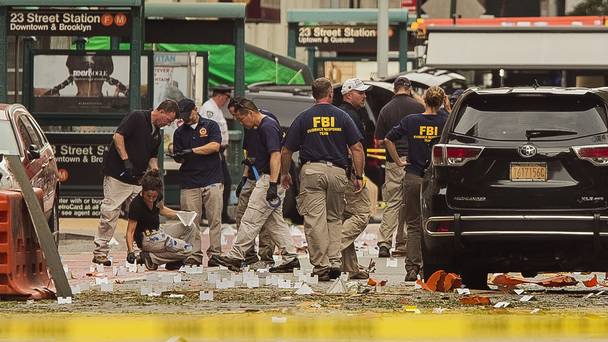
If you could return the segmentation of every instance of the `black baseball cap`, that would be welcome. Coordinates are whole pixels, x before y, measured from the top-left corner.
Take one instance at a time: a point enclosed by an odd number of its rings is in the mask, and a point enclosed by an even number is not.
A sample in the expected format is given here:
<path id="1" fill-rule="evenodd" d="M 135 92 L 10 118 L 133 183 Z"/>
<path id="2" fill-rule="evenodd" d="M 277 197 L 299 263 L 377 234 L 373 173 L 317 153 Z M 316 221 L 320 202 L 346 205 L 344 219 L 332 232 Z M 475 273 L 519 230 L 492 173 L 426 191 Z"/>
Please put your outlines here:
<path id="1" fill-rule="evenodd" d="M 411 87 L 411 81 L 405 76 L 399 76 L 393 81 L 394 88 L 400 87 L 404 87 L 408 88 Z"/>
<path id="2" fill-rule="evenodd" d="M 193 100 L 186 98 L 182 98 L 178 103 L 179 109 L 179 113 L 178 117 L 182 119 L 183 120 L 188 120 L 192 111 L 192 110 L 196 108 L 196 106 Z"/>

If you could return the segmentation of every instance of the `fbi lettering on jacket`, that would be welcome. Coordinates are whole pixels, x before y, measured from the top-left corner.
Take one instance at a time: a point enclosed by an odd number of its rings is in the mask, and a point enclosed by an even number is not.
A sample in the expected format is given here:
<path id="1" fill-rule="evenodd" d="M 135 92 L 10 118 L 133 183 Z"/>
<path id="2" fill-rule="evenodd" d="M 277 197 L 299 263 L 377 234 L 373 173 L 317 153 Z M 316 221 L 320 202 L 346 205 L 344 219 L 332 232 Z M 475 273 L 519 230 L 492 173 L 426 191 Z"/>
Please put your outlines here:
<path id="1" fill-rule="evenodd" d="M 307 130 L 307 134 L 316 133 L 320 135 L 328 135 L 332 132 L 341 132 L 343 128 L 339 127 L 335 127 L 335 117 L 323 116 L 314 116 L 312 119 L 312 128 Z"/>

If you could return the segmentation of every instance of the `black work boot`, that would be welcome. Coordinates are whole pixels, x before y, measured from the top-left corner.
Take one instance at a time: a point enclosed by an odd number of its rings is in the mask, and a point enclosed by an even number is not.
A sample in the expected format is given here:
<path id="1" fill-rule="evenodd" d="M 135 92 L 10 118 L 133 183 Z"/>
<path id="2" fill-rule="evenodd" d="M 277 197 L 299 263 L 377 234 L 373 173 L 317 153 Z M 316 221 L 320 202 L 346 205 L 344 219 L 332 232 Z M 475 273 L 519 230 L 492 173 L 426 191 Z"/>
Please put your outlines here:
<path id="1" fill-rule="evenodd" d="M 174 262 L 169 262 L 165 264 L 165 269 L 168 270 L 179 270 L 183 265 L 184 267 L 184 262 L 182 261 L 172 261 Z"/>
<path id="2" fill-rule="evenodd" d="M 144 264 L 147 270 L 156 270 L 158 269 L 158 265 L 153 262 L 148 252 L 142 251 L 140 253 L 136 262 L 139 264 Z"/>
<path id="3" fill-rule="evenodd" d="M 254 255 L 249 255 L 245 256 L 245 262 L 247 265 L 251 265 L 256 263 L 256 262 L 260 261 L 259 257 L 257 255 L 253 254 Z"/>
<path id="4" fill-rule="evenodd" d="M 318 279 L 318 281 L 326 282 L 331 280 L 330 278 L 329 271 L 329 267 L 328 269 L 324 269 L 320 271 L 314 272 L 314 270 L 311 274 L 312 276 L 317 275 Z"/>
<path id="5" fill-rule="evenodd" d="M 112 262 L 105 256 L 94 256 L 92 260 L 93 263 L 100 264 L 104 266 L 111 266 Z"/>
<path id="6" fill-rule="evenodd" d="M 380 246 L 379 249 L 378 257 L 383 258 L 387 258 L 391 257 L 390 251 L 388 247 L 384 246 Z"/>
<path id="7" fill-rule="evenodd" d="M 220 265 L 228 268 L 229 270 L 239 272 L 237 271 L 241 271 L 243 260 L 241 260 L 221 255 L 212 255 L 210 261 L 208 262 L 214 262 Z"/>
<path id="8" fill-rule="evenodd" d="M 336 279 L 340 276 L 342 272 L 340 267 L 335 267 L 333 266 L 329 268 L 329 274 L 328 274 L 331 280 Z"/>
<path id="9" fill-rule="evenodd" d="M 419 278 L 417 278 L 418 274 L 418 270 L 414 268 L 413 268 L 406 270 L 406 275 L 404 280 L 407 282 L 410 282 L 415 281 Z"/>
<path id="10" fill-rule="evenodd" d="M 270 273 L 292 273 L 295 268 L 300 268 L 300 263 L 298 258 L 296 257 L 290 261 L 271 268 L 269 270 Z"/>

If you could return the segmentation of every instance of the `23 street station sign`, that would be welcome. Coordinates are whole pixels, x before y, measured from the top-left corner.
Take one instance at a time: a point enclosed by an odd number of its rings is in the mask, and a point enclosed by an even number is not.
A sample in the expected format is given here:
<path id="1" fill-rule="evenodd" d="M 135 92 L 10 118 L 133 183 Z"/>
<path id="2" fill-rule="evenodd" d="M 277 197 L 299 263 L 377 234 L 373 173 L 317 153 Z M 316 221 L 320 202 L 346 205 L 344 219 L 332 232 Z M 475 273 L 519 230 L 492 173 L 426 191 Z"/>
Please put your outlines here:
<path id="1" fill-rule="evenodd" d="M 310 47 L 314 46 L 323 51 L 354 52 L 375 52 L 377 45 L 377 27 L 368 25 L 307 25 L 298 27 L 297 42 L 297 46 L 301 46 Z M 398 49 L 398 40 L 396 27 L 392 26 L 389 29 L 389 49 L 393 51 Z"/>
<path id="2" fill-rule="evenodd" d="M 130 35 L 130 22 L 131 20 L 129 11 L 67 10 L 8 10 L 8 30 L 9 34 L 20 35 L 29 35 L 78 36 L 105 36 L 126 37 Z"/>

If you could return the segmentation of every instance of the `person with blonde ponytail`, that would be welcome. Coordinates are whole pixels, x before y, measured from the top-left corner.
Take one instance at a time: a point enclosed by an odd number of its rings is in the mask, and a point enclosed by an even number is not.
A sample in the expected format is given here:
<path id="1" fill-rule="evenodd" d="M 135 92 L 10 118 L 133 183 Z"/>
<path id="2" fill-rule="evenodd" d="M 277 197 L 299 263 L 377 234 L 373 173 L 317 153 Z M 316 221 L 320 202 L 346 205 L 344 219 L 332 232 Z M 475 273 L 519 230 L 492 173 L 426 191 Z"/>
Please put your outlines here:
<path id="1" fill-rule="evenodd" d="M 406 276 L 404 281 L 415 281 L 419 274 L 422 275 L 423 260 L 421 254 L 421 243 L 420 190 L 425 171 L 430 164 L 432 146 L 440 139 L 447 116 L 437 114 L 445 99 L 445 93 L 440 87 L 434 86 L 427 89 L 423 96 L 426 110 L 422 113 L 409 115 L 402 119 L 397 126 L 393 127 L 386 136 L 385 145 L 390 155 L 398 166 L 405 167 L 406 173 L 404 178 L 405 198 L 406 207 L 405 212 L 407 227 L 406 257 L 405 264 Z M 394 142 L 402 137 L 406 137 L 408 144 L 408 152 L 407 161 L 402 160 L 399 156 Z"/>

